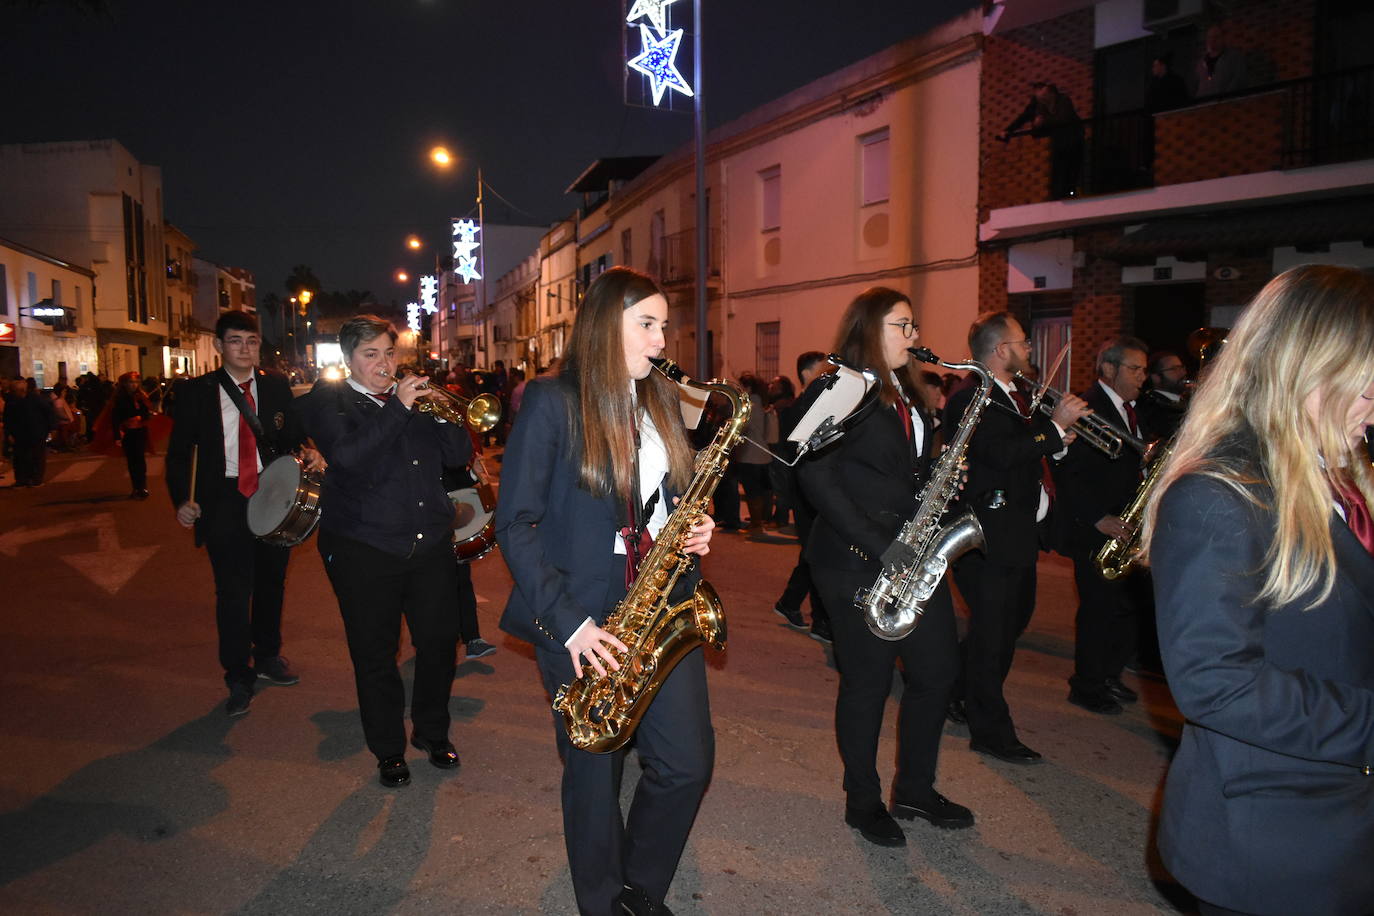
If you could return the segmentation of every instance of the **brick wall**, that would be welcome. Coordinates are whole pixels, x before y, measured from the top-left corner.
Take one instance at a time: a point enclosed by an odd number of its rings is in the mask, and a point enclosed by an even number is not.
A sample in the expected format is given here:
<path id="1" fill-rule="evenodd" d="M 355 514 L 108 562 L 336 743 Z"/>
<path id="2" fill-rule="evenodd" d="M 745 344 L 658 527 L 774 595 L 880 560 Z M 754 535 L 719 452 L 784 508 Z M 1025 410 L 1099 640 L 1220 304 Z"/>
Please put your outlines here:
<path id="1" fill-rule="evenodd" d="M 1048 140 L 1017 136 L 1006 145 L 994 138 L 1024 109 L 1031 97 L 1030 82 L 1040 80 L 1052 82 L 1068 95 L 1080 117 L 1091 117 L 1093 106 L 1093 10 L 1089 8 L 987 39 L 983 56 L 980 146 L 980 221 L 985 220 L 988 209 L 1041 201 L 1047 197 L 1049 174 Z"/>
<path id="2" fill-rule="evenodd" d="M 1101 257 L 1093 252 L 1117 236 L 1111 229 L 1080 233 L 1075 239 L 1075 251 L 1084 251 L 1084 266 L 1074 270 L 1072 331 L 1071 376 L 1080 391 L 1087 389 L 1096 377 L 1095 364 L 1096 353 L 1103 343 L 1123 333 L 1127 323 L 1127 307 L 1121 279 L 1121 264 Z"/>
<path id="3" fill-rule="evenodd" d="M 1316 0 L 1249 0 L 1234 5 L 1233 12 L 1222 22 L 1230 47 L 1244 52 L 1251 85 L 1301 78 L 1313 74 L 1313 63 L 1316 7 Z M 1184 76 L 1192 77 L 1191 68 Z M 1188 63 L 1190 68 L 1195 66 L 1196 61 Z"/>
<path id="4" fill-rule="evenodd" d="M 980 251 L 978 260 L 979 272 L 979 298 L 978 309 L 980 313 L 1001 310 L 1007 308 L 1008 296 L 1007 290 L 1008 260 L 1007 248 L 989 248 Z"/>
<path id="5" fill-rule="evenodd" d="M 1288 94 L 1281 90 L 1158 115 L 1156 119 L 1156 151 L 1155 179 L 1158 186 L 1273 170 L 1280 166 L 1285 128 Z"/>

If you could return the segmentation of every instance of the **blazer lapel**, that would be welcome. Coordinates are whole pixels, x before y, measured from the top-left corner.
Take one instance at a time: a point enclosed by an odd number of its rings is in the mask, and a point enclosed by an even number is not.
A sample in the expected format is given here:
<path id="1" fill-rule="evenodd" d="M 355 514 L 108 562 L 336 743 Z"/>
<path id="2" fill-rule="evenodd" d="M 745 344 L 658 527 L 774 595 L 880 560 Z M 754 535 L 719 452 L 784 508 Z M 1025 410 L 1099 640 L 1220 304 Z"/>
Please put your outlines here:
<path id="1" fill-rule="evenodd" d="M 1374 558 L 1363 546 L 1340 515 L 1333 509 L 1331 517 L 1332 537 L 1337 566 L 1341 575 L 1350 578 L 1367 611 L 1374 615 Z"/>

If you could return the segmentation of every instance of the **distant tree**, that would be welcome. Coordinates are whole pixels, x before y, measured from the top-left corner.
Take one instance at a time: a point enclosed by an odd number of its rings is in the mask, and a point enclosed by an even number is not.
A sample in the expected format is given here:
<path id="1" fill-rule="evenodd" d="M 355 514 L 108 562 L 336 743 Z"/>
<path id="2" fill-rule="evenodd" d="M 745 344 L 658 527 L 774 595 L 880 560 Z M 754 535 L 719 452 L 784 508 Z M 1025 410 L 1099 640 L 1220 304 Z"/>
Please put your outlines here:
<path id="1" fill-rule="evenodd" d="M 313 273 L 313 269 L 307 265 L 299 264 L 293 267 L 284 284 L 287 291 L 291 296 L 298 296 L 301 291 L 307 289 L 316 295 L 321 294 L 323 287 L 317 276 Z"/>

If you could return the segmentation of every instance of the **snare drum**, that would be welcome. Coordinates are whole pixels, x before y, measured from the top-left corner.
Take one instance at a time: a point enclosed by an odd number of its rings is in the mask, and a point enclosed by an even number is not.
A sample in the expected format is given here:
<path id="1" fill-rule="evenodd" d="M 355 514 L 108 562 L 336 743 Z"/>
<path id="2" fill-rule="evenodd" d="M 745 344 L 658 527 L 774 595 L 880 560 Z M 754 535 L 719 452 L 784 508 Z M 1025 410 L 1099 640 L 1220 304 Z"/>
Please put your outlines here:
<path id="1" fill-rule="evenodd" d="M 485 483 L 476 486 L 452 491 L 448 494 L 454 505 L 455 516 L 452 547 L 456 560 L 460 563 L 468 563 L 481 558 L 491 551 L 496 545 L 493 520 L 495 500 L 491 487 Z"/>
<path id="2" fill-rule="evenodd" d="M 259 477 L 258 490 L 248 499 L 247 514 L 248 527 L 255 536 L 274 546 L 293 547 L 305 541 L 315 529 L 320 517 L 321 476 L 304 470 L 302 462 L 294 456 L 279 457 L 264 468 Z"/>

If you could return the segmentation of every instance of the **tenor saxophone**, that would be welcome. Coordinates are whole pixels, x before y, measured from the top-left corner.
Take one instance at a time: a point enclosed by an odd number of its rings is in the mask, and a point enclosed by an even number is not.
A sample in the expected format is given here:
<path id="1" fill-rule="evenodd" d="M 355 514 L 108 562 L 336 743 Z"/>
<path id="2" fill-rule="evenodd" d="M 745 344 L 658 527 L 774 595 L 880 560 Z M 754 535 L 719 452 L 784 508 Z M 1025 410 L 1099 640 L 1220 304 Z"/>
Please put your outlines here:
<path id="1" fill-rule="evenodd" d="M 984 548 L 984 533 L 972 509 L 967 509 L 942 528 L 940 521 L 959 492 L 963 463 L 969 441 L 986 406 L 993 381 L 990 371 L 980 362 L 952 363 L 943 362 L 926 348 L 910 350 L 917 358 L 955 370 L 968 370 L 979 377 L 979 387 L 961 419 L 955 436 L 933 469 L 918 498 L 918 511 L 902 528 L 896 538 L 911 547 L 918 558 L 912 565 L 894 570 L 884 569 L 870 588 L 858 591 L 854 604 L 862 610 L 869 629 L 882 640 L 901 640 L 914 629 L 927 603 L 952 562 L 968 550 Z"/>
<path id="2" fill-rule="evenodd" d="M 1095 556 L 1095 564 L 1105 579 L 1114 580 L 1126 575 L 1139 560 L 1141 544 L 1141 523 L 1144 510 L 1152 492 L 1156 487 L 1163 468 L 1172 451 L 1173 439 L 1167 443 L 1159 442 L 1149 448 L 1145 461 L 1149 469 L 1131 501 L 1123 511 L 1120 517 L 1129 534 L 1124 538 L 1111 537 L 1104 543 Z"/>
<path id="3" fill-rule="evenodd" d="M 677 663 L 690 651 L 705 642 L 720 650 L 725 645 L 726 629 L 721 603 L 712 585 L 701 579 L 690 598 L 669 606 L 671 591 L 696 560 L 679 549 L 693 524 L 703 515 L 729 461 L 729 453 L 742 437 L 751 412 L 751 401 L 732 383 L 717 380 L 708 383 L 690 382 L 695 387 L 720 393 L 732 402 L 732 414 L 696 459 L 693 478 L 640 565 L 635 582 L 602 627 L 626 645 L 628 653 L 615 653 L 620 668 L 600 677 L 587 665 L 582 676 L 558 688 L 552 708 L 562 715 L 571 742 L 577 749 L 606 754 L 626 744 L 661 686 Z M 671 360 L 654 359 L 654 367 L 674 382 L 690 381 Z"/>

